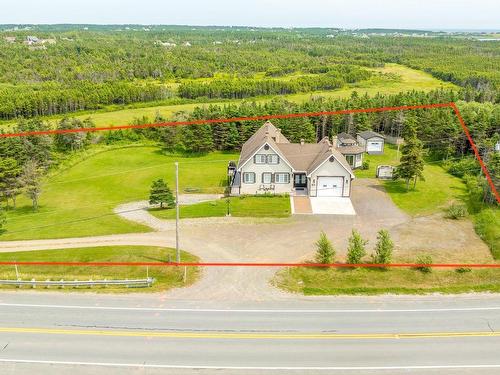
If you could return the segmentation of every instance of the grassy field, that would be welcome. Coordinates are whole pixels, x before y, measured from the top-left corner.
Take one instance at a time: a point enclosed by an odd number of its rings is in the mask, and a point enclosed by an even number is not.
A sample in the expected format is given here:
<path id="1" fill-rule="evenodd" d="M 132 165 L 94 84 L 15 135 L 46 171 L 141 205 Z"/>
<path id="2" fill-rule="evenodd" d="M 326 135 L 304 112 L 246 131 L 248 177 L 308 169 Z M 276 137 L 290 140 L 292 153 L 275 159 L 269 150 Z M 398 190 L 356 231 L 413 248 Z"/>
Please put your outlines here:
<path id="1" fill-rule="evenodd" d="M 223 193 L 228 160 L 236 160 L 238 155 L 229 153 L 212 153 L 204 156 L 190 157 L 175 155 L 164 155 L 158 147 L 136 147 L 111 150 L 97 154 L 84 160 L 52 177 L 43 185 L 39 212 L 33 212 L 29 201 L 23 196 L 19 198 L 18 209 L 7 212 L 6 231 L 0 236 L 0 240 L 59 238 L 149 231 L 149 228 L 124 220 L 113 214 L 113 209 L 121 203 L 148 199 L 151 182 L 155 179 L 162 178 L 172 187 L 174 183 L 174 162 L 179 161 L 180 191 L 190 188 L 202 193 Z"/>
<path id="2" fill-rule="evenodd" d="M 296 102 L 304 102 L 315 96 L 338 98 L 349 97 L 355 90 L 361 95 L 374 95 L 378 93 L 391 94 L 396 94 L 403 91 L 419 90 L 428 91 L 440 88 L 457 88 L 452 84 L 441 81 L 424 72 L 396 64 L 387 64 L 382 68 L 370 69 L 378 74 L 365 81 L 349 85 L 342 89 L 330 91 L 322 91 L 287 95 L 281 96 L 288 100 Z M 141 108 L 138 103 L 125 108 L 121 108 L 114 105 L 101 110 L 93 112 L 88 111 L 82 114 L 75 113 L 75 116 L 84 119 L 90 117 L 97 126 L 107 126 L 129 124 L 136 118 L 147 117 L 153 120 L 157 112 L 168 119 L 173 113 L 180 111 L 190 112 L 197 106 L 212 104 L 237 103 L 242 100 L 229 100 L 225 101 L 217 101 L 182 104 L 155 105 L 151 106 L 146 104 Z M 272 97 L 259 97 L 254 99 L 259 102 L 271 101 Z M 48 119 L 56 120 L 63 116 L 54 116 Z M 12 126 L 12 122 L 8 122 L 3 125 L 7 127 Z"/>
<path id="3" fill-rule="evenodd" d="M 479 214 L 474 215 L 473 219 L 476 232 L 488 245 L 491 251 L 494 258 L 500 260 L 500 208 L 485 208 Z"/>
<path id="4" fill-rule="evenodd" d="M 397 181 L 384 181 L 385 188 L 396 205 L 404 211 L 411 215 L 426 215 L 441 211 L 447 207 L 452 201 L 456 201 L 461 199 L 465 193 L 465 185 L 462 180 L 447 173 L 441 166 L 432 164 L 426 164 L 424 171 L 425 181 L 418 181 L 415 189 L 411 188 L 407 192 L 405 182 L 401 180 Z"/>
<path id="5" fill-rule="evenodd" d="M 149 275 L 157 280 L 152 287 L 146 288 L 98 287 L 90 289 L 76 288 L 63 290 L 90 290 L 94 292 L 156 292 L 189 285 L 195 282 L 201 276 L 198 268 L 187 267 L 186 279 L 184 283 L 184 267 L 149 267 L 148 271 L 145 267 L 128 266 L 122 267 L 82 267 L 60 266 L 26 266 L 18 265 L 19 277 L 23 280 L 50 280 L 74 280 L 133 279 L 137 278 L 144 279 Z M 165 262 L 170 258 L 175 261 L 175 249 L 158 247 L 136 246 L 111 246 L 107 247 L 81 248 L 54 250 L 43 250 L 9 253 L 0 253 L 0 261 L 48 261 L 71 262 Z M 16 274 L 14 266 L 0 266 L 0 279 L 16 280 Z M 186 252 L 181 252 L 181 262 L 200 262 L 197 257 Z M 14 288 L 5 286 L 2 288 Z"/>
<path id="6" fill-rule="evenodd" d="M 265 197 L 241 196 L 243 197 L 234 197 L 229 199 L 229 206 L 228 199 L 221 199 L 216 201 L 204 202 L 192 205 L 180 206 L 180 218 L 186 218 L 215 217 L 221 217 L 226 215 L 229 209 L 232 216 L 239 217 L 288 217 L 291 213 L 290 202 L 290 198 L 285 196 Z M 154 216 L 165 219 L 175 219 L 175 209 L 162 210 L 158 209 L 149 210 Z"/>
<path id="7" fill-rule="evenodd" d="M 371 269 L 329 269 L 307 268 L 301 268 L 289 268 L 279 271 L 273 281 L 275 285 L 285 290 L 306 295 L 369 295 L 390 293 L 397 294 L 453 293 L 482 292 L 500 292 L 500 269 L 475 269 L 469 272 L 460 273 L 455 270 L 434 270 L 428 274 L 415 269 L 391 269 L 387 270 Z"/>
<path id="8" fill-rule="evenodd" d="M 356 169 L 354 172 L 357 178 L 376 178 L 376 172 L 377 166 L 382 165 L 390 165 L 395 166 L 399 164 L 399 158 L 401 154 L 398 155 L 397 150 L 397 146 L 389 144 L 385 144 L 384 149 L 384 153 L 379 155 L 373 155 L 363 154 L 363 159 L 369 163 L 369 168 L 365 170 L 360 169 Z"/>
<path id="9" fill-rule="evenodd" d="M 461 199 L 465 192 L 465 186 L 462 180 L 447 173 L 444 168 L 434 163 L 425 163 L 424 172 L 425 181 L 418 181 L 415 189 L 406 190 L 406 186 L 404 180 L 392 181 L 383 181 L 383 185 L 396 205 L 406 212 L 411 215 L 423 215 L 430 214 L 441 211 L 448 206 L 450 202 Z M 356 170 L 355 175 L 359 178 L 375 178 L 377 165 L 390 165 L 395 166 L 399 164 L 397 152 L 397 146 L 386 144 L 383 155 L 363 155 L 369 162 L 369 170 Z"/>

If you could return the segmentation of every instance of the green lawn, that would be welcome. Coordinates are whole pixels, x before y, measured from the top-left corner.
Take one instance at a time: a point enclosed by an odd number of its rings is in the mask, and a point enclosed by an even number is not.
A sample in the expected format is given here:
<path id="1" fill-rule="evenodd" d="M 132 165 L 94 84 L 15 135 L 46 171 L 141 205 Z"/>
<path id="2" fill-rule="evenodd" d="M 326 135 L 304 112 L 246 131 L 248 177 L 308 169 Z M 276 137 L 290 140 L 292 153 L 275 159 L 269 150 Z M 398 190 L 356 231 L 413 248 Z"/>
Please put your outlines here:
<path id="1" fill-rule="evenodd" d="M 226 198 L 215 201 L 205 202 L 192 205 L 180 206 L 180 218 L 186 218 L 213 217 L 218 217 L 225 216 L 229 210 L 232 216 L 241 217 L 288 217 L 291 213 L 290 202 L 290 198 L 286 196 L 261 197 L 249 196 L 244 196 L 240 197 L 233 197 L 229 199 L 229 206 Z M 157 217 L 164 219 L 175 219 L 175 209 L 154 209 L 149 211 Z"/>
<path id="2" fill-rule="evenodd" d="M 424 72 L 396 64 L 387 64 L 384 68 L 370 69 L 378 74 L 367 80 L 349 85 L 341 89 L 330 91 L 321 91 L 280 96 L 288 100 L 300 103 L 308 100 L 313 96 L 319 96 L 335 98 L 345 98 L 350 96 L 354 90 L 361 94 L 375 95 L 379 93 L 388 94 L 396 94 L 400 92 L 415 90 L 428 91 L 440 88 L 457 88 L 453 84 L 441 81 Z M 87 111 L 81 114 L 76 112 L 75 116 L 83 119 L 90 117 L 97 126 L 107 126 L 129 124 L 136 118 L 146 116 L 152 120 L 158 112 L 167 119 L 174 113 L 180 111 L 190 112 L 197 106 L 230 103 L 238 103 L 243 100 L 221 100 L 219 101 L 201 102 L 197 103 L 152 105 L 145 103 L 137 103 L 126 107 L 110 106 L 105 109 L 93 112 Z M 264 103 L 273 99 L 274 97 L 263 97 L 253 98 L 258 102 Z M 46 119 L 55 120 L 63 116 L 53 116 Z M 8 122 L 3 125 L 7 127 L 12 126 L 12 122 Z M 397 79 L 391 78 L 396 75 Z M 245 100 L 253 100 L 249 98 Z"/>
<path id="3" fill-rule="evenodd" d="M 401 154 L 398 155 L 397 150 L 397 146 L 386 143 L 384 147 L 384 153 L 380 155 L 373 155 L 363 154 L 363 160 L 368 161 L 369 165 L 369 169 L 365 170 L 360 169 L 356 169 L 354 172 L 357 178 L 376 178 L 376 170 L 379 165 L 390 165 L 395 166 L 399 164 L 399 158 Z"/>
<path id="4" fill-rule="evenodd" d="M 188 188 L 201 193 L 223 193 L 228 160 L 237 160 L 238 155 L 233 153 L 211 153 L 205 156 L 191 157 L 176 155 L 164 155 L 158 147 L 146 146 L 111 150 L 94 155 L 50 178 L 43 186 L 39 212 L 33 212 L 29 201 L 23 196 L 19 198 L 18 209 L 7 213 L 6 231 L 0 236 L 0 240 L 59 238 L 149 231 L 149 228 L 124 220 L 113 214 L 113 209 L 121 203 L 148 199 L 151 182 L 155 179 L 164 178 L 170 186 L 174 187 L 174 162 L 179 161 L 180 192 Z"/>
<path id="5" fill-rule="evenodd" d="M 491 251 L 494 258 L 500 260 L 500 208 L 485 208 L 479 214 L 474 215 L 473 219 L 476 232 L 488 245 Z"/>
<path id="6" fill-rule="evenodd" d="M 443 210 L 450 202 L 461 199 L 465 193 L 465 185 L 462 180 L 447 173 L 445 169 L 435 163 L 425 163 L 424 172 L 425 181 L 417 181 L 416 190 L 411 187 L 409 191 L 406 190 L 406 186 L 403 180 L 394 181 L 390 180 L 382 181 L 382 183 L 396 205 L 406 212 L 411 215 L 422 215 L 431 214 Z M 364 155 L 365 159 L 369 161 L 369 170 L 355 170 L 355 176 L 358 178 L 375 178 L 377 165 L 388 165 L 397 166 L 399 162 L 397 147 L 386 143 L 383 155 Z"/>
<path id="7" fill-rule="evenodd" d="M 186 282 L 184 282 L 184 267 L 151 267 L 147 268 L 143 266 L 78 267 L 66 266 L 30 266 L 18 265 L 19 277 L 23 280 L 48 280 L 82 280 L 125 279 L 146 278 L 148 274 L 157 280 L 151 288 L 132 288 L 114 287 L 86 289 L 78 288 L 77 290 L 89 290 L 103 292 L 156 292 L 189 285 L 195 282 L 200 277 L 200 269 L 191 267 L 186 267 Z M 111 246 L 107 247 L 81 248 L 54 250 L 44 250 L 8 253 L 0 253 L 0 261 L 47 261 L 70 262 L 165 262 L 171 259 L 175 262 L 175 249 L 158 247 L 138 246 Z M 0 266 L 0 279 L 16 280 L 15 266 Z M 183 251 L 181 255 L 181 262 L 200 262 L 196 256 Z M 8 286 L 2 288 L 14 288 Z M 76 290 L 67 288 L 66 290 Z"/>
<path id="8" fill-rule="evenodd" d="M 287 291 L 309 295 L 349 295 L 360 294 L 369 295 L 390 293 L 399 294 L 450 293 L 485 292 L 500 292 L 500 269 L 475 269 L 469 272 L 460 273 L 455 270 L 434 270 L 430 273 L 426 273 L 413 269 L 391 269 L 387 270 L 371 269 L 323 269 L 298 267 L 300 268 L 289 268 L 279 271 L 273 281 L 275 285 Z"/>
<path id="9" fill-rule="evenodd" d="M 441 211 L 447 207 L 453 201 L 460 200 L 464 195 L 466 190 L 464 182 L 460 179 L 448 174 L 441 166 L 433 164 L 426 164 L 424 170 L 425 181 L 418 181 L 415 190 L 411 186 L 409 191 L 407 191 L 405 182 L 401 180 L 395 181 L 384 181 L 384 187 L 391 197 L 395 204 L 410 215 L 426 215 Z"/>

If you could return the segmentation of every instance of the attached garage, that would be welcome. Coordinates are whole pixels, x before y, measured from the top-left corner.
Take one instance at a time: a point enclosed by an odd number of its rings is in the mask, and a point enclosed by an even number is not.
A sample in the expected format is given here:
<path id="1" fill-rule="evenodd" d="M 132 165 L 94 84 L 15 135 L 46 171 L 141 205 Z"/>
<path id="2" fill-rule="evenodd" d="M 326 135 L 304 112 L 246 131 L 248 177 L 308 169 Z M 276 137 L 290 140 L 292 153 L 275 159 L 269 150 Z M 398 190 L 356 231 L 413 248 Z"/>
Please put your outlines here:
<path id="1" fill-rule="evenodd" d="M 317 188 L 317 197 L 339 197 L 343 196 L 344 177 L 340 176 L 341 177 L 335 176 L 322 176 L 318 177 Z"/>

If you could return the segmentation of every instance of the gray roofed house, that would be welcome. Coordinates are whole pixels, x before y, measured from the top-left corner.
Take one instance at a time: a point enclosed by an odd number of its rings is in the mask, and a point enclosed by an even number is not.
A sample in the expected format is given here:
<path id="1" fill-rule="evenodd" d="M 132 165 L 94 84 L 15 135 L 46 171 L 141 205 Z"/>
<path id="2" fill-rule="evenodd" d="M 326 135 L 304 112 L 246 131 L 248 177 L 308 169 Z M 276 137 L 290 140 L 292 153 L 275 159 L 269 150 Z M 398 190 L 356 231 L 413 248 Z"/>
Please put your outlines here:
<path id="1" fill-rule="evenodd" d="M 269 120 L 260 128 L 243 144 L 235 175 L 231 185 L 231 193 L 235 195 L 268 193 L 283 194 L 306 194 L 310 196 L 338 196 L 349 197 L 351 190 L 350 186 L 354 176 L 351 167 L 345 157 L 325 138 L 317 143 L 292 143 Z"/>
<path id="2" fill-rule="evenodd" d="M 343 154 L 346 159 L 351 167 L 352 168 L 358 168 L 362 167 L 363 163 L 363 156 L 365 149 L 357 144 L 358 142 L 355 137 L 347 133 L 340 133 L 333 137 L 333 142 L 336 146 L 338 151 Z"/>
<path id="3" fill-rule="evenodd" d="M 357 139 L 359 146 L 363 147 L 364 150 L 369 154 L 383 154 L 384 150 L 385 137 L 384 136 L 373 131 L 364 131 L 357 134 Z"/>

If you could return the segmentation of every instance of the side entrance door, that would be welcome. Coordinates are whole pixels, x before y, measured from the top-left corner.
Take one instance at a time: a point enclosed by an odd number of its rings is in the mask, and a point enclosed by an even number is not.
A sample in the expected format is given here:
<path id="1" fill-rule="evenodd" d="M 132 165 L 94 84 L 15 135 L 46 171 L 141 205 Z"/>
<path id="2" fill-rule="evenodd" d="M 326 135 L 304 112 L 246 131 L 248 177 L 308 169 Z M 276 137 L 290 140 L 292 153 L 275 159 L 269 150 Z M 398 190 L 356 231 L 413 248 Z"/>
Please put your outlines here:
<path id="1" fill-rule="evenodd" d="M 344 179 L 343 177 L 318 177 L 317 192 L 317 197 L 338 197 L 343 195 L 343 191 Z"/>

